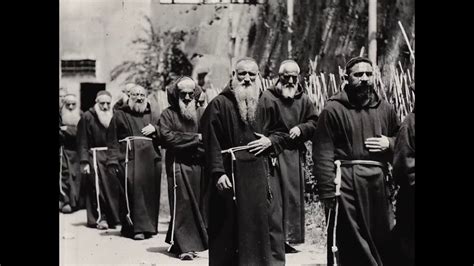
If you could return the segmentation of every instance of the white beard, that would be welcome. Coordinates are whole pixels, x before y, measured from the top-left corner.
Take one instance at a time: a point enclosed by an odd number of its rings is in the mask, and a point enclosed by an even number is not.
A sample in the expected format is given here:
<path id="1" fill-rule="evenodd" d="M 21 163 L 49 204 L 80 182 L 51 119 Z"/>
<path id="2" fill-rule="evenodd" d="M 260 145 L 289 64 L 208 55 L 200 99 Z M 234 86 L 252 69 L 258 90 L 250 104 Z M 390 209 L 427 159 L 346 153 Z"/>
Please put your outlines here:
<path id="1" fill-rule="evenodd" d="M 277 90 L 279 91 L 282 96 L 286 99 L 293 99 L 297 90 L 297 86 L 296 83 L 293 87 L 280 84 L 278 84 Z"/>
<path id="2" fill-rule="evenodd" d="M 62 123 L 67 126 L 77 126 L 78 123 L 80 119 L 80 113 L 79 108 L 75 108 L 75 109 L 71 111 L 63 106 L 61 113 Z"/>
<path id="3" fill-rule="evenodd" d="M 259 96 L 259 91 L 257 86 L 253 82 L 248 88 L 240 84 L 234 87 L 233 92 L 236 98 L 240 115 L 243 121 L 248 124 L 254 123 L 256 119 L 256 113 Z"/>
<path id="4" fill-rule="evenodd" d="M 148 100 L 147 101 L 146 97 L 142 103 L 138 103 L 130 98 L 129 97 L 128 103 L 131 109 L 136 112 L 141 113 L 141 114 L 144 113 L 147 106 Z"/>
<path id="5" fill-rule="evenodd" d="M 179 104 L 180 112 L 183 118 L 189 121 L 197 122 L 197 113 L 195 99 L 191 100 L 186 106 L 185 104 L 180 98 L 179 100 Z"/>
<path id="6" fill-rule="evenodd" d="M 108 111 L 102 111 L 97 103 L 94 106 L 94 110 L 95 110 L 100 123 L 106 128 L 108 128 L 113 115 L 113 111 L 111 107 Z"/>

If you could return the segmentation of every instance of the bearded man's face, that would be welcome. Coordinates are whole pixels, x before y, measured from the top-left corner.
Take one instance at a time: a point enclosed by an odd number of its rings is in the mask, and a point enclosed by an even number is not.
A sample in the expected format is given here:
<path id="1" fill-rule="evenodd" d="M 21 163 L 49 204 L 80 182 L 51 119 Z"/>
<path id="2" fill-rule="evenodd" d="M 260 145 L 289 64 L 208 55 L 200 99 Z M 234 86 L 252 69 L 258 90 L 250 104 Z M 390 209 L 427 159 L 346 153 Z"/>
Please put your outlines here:
<path id="1" fill-rule="evenodd" d="M 242 119 L 245 123 L 251 123 L 255 122 L 256 112 L 258 102 L 259 90 L 256 81 L 258 73 L 258 67 L 256 63 L 252 61 L 248 60 L 249 61 L 242 61 L 238 63 L 235 70 L 233 74 L 232 84 L 232 88 L 237 101 L 238 106 L 240 115 Z"/>
<path id="2" fill-rule="evenodd" d="M 276 87 L 277 91 L 286 99 L 293 99 L 297 90 L 298 82 L 299 68 L 296 63 L 285 63 L 281 68 L 279 75 L 279 81 Z"/>
<path id="3" fill-rule="evenodd" d="M 107 95 L 101 95 L 96 99 L 96 103 L 97 103 L 101 111 L 107 111 L 111 109 L 111 97 L 110 97 Z"/>
<path id="4" fill-rule="evenodd" d="M 96 103 L 94 107 L 98 117 L 100 123 L 106 128 L 109 126 L 111 119 L 113 115 L 113 111 L 111 107 L 111 99 L 112 98 L 107 95 L 101 95 L 96 99 Z"/>
<path id="5" fill-rule="evenodd" d="M 77 102 L 75 101 L 67 101 L 64 103 L 66 110 L 67 108 L 70 112 L 71 111 L 75 110 L 77 106 Z"/>
<path id="6" fill-rule="evenodd" d="M 178 83 L 177 86 L 179 98 L 179 102 L 178 100 L 181 115 L 184 119 L 197 122 L 197 114 L 195 96 L 194 98 L 195 90 L 195 82 L 189 79 L 185 79 Z"/>
<path id="7" fill-rule="evenodd" d="M 61 114 L 62 120 L 64 125 L 72 126 L 76 126 L 80 118 L 80 112 L 78 108 L 77 107 L 77 101 L 73 98 L 68 98 L 66 97 L 63 108 L 61 110 Z"/>
<path id="8" fill-rule="evenodd" d="M 133 88 L 130 91 L 129 105 L 132 110 L 136 112 L 143 113 L 144 113 L 145 110 L 148 102 L 146 98 L 147 94 L 146 90 L 142 87 L 138 86 Z"/>
<path id="9" fill-rule="evenodd" d="M 361 62 L 356 64 L 350 68 L 350 72 L 348 75 L 348 84 L 350 92 L 355 94 L 358 97 L 366 97 L 371 89 L 373 89 L 374 83 L 373 72 L 373 68 L 369 63 L 365 62 Z"/>

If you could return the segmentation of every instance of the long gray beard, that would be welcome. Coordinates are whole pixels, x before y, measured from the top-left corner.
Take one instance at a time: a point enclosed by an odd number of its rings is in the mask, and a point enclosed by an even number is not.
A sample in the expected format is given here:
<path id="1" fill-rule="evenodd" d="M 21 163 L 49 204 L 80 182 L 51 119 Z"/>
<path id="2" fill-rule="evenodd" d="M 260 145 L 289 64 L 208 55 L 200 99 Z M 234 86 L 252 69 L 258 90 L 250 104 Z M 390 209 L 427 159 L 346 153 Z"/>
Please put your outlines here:
<path id="1" fill-rule="evenodd" d="M 296 85 L 294 86 L 283 85 L 279 84 L 278 89 L 279 89 L 282 96 L 286 99 L 293 99 L 295 95 L 297 89 Z"/>
<path id="2" fill-rule="evenodd" d="M 80 113 L 79 108 L 77 108 L 71 111 L 68 109 L 64 107 L 63 107 L 61 111 L 61 115 L 62 121 L 63 124 L 69 126 L 77 126 L 78 123 L 80 119 Z"/>
<path id="3" fill-rule="evenodd" d="M 97 103 L 96 105 L 95 103 L 94 108 L 95 110 L 100 123 L 106 128 L 108 128 L 113 115 L 113 111 L 114 110 L 110 109 L 107 111 L 102 111 Z"/>
<path id="4" fill-rule="evenodd" d="M 131 109 L 136 112 L 140 113 L 144 113 L 148 102 L 146 98 L 142 103 L 138 103 L 130 98 L 129 98 L 128 102 Z"/>
<path id="5" fill-rule="evenodd" d="M 185 104 L 180 98 L 179 100 L 179 104 L 180 112 L 183 118 L 189 121 L 197 122 L 197 113 L 195 101 L 194 99 L 186 105 Z"/>
<path id="6" fill-rule="evenodd" d="M 242 85 L 238 85 L 234 87 L 233 91 L 236 98 L 240 115 L 243 121 L 248 124 L 253 124 L 256 119 L 256 113 L 259 95 L 259 91 L 256 85 L 253 84 L 248 87 Z"/>

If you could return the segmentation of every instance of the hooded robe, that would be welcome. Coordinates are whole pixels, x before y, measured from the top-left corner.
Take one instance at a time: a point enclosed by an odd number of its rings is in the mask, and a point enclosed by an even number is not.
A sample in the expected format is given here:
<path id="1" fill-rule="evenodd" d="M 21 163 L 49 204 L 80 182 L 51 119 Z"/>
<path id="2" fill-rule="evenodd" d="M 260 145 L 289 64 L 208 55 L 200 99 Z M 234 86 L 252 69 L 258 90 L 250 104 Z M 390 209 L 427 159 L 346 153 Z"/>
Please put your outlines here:
<path id="1" fill-rule="evenodd" d="M 209 243 L 209 265 L 271 265 L 271 257 L 269 227 L 269 197 L 268 168 L 263 157 L 257 157 L 247 151 L 241 151 L 235 152 L 235 161 L 229 153 L 221 154 L 221 151 L 238 146 L 244 146 L 257 138 L 255 134 L 256 128 L 243 122 L 240 116 L 235 96 L 231 89 L 228 85 L 224 90 L 209 103 L 200 121 L 200 130 L 202 134 L 205 152 L 207 185 L 209 216 L 209 225 L 208 229 Z M 219 193 L 215 185 L 222 174 L 226 174 L 231 181 L 234 173 L 236 201 L 233 200 L 233 190 L 230 189 Z"/>
<path id="2" fill-rule="evenodd" d="M 394 138 L 399 128 L 399 122 L 393 107 L 385 101 L 380 99 L 373 89 L 369 95 L 370 100 L 365 106 L 359 107 L 352 104 L 346 91 L 342 91 L 330 98 L 319 118 L 313 142 L 313 160 L 318 192 L 321 199 L 335 197 L 335 160 L 369 160 L 383 163 L 392 162 Z M 336 236 L 336 246 L 338 247 L 339 265 L 382 265 L 388 261 L 389 251 L 387 245 L 389 243 L 391 226 L 390 201 L 386 185 L 387 167 L 359 164 L 341 166 L 341 186 L 340 190 Z M 378 136 L 383 135 L 389 138 L 390 147 L 382 152 L 369 152 L 363 142 L 368 138 Z M 333 257 L 331 252 L 334 223 L 334 212 L 331 213 L 328 236 L 328 265 L 332 265 Z"/>
<path id="3" fill-rule="evenodd" d="M 151 136 L 146 136 L 152 139 L 152 141 L 139 139 L 130 141 L 131 145 L 128 155 L 127 189 L 128 194 L 122 193 L 119 200 L 120 210 L 120 218 L 122 226 L 122 235 L 127 236 L 132 236 L 138 233 L 157 234 L 157 227 L 160 203 L 161 163 L 158 139 L 159 130 L 157 125 L 152 124 L 156 130 Z M 109 171 L 109 174 L 120 180 L 122 190 L 125 191 L 125 160 L 127 143 L 118 141 L 130 136 L 137 136 L 146 137 L 141 133 L 141 129 L 152 122 L 151 111 L 148 103 L 144 113 L 135 112 L 127 105 L 120 107 L 115 111 L 107 132 L 107 163 L 108 169 L 115 169 L 108 166 L 114 165 L 119 172 Z M 132 224 L 126 217 L 127 212 L 127 196 L 128 198 Z"/>
<path id="4" fill-rule="evenodd" d="M 166 242 L 171 244 L 171 235 L 173 234 L 174 241 L 172 249 L 179 253 L 194 251 L 202 251 L 207 249 L 208 245 L 208 238 L 205 224 L 201 214 L 200 206 L 202 182 L 202 170 L 204 151 L 203 147 L 198 135 L 198 121 L 195 122 L 184 119 L 180 114 L 179 99 L 179 90 L 175 86 L 168 88 L 168 99 L 170 106 L 164 110 L 160 118 L 160 132 L 161 142 L 166 151 L 166 169 L 168 185 L 168 193 L 170 206 L 171 220 L 166 237 Z M 203 110 L 198 107 L 197 112 L 198 120 L 202 114 Z M 176 214 L 174 217 L 174 203 L 176 201 Z M 176 199 L 174 197 L 175 191 L 174 185 L 176 182 Z"/>

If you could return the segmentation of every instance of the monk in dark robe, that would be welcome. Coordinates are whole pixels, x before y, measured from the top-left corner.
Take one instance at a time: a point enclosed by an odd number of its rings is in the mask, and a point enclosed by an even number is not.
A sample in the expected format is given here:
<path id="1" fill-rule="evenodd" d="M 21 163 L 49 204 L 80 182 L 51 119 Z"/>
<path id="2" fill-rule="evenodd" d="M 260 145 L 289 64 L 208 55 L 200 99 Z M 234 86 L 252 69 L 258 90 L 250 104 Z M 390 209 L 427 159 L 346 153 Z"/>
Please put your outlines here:
<path id="1" fill-rule="evenodd" d="M 259 102 L 258 117 L 262 124 L 262 133 L 271 139 L 271 156 L 274 161 L 274 174 L 279 182 L 279 188 L 282 192 L 281 206 L 279 211 L 283 211 L 283 226 L 285 233 L 285 240 L 290 243 L 304 243 L 305 218 L 304 213 L 304 174 L 303 167 L 306 149 L 304 142 L 312 138 L 316 127 L 317 117 L 314 107 L 307 95 L 303 93 L 302 87 L 298 85 L 298 76 L 301 70 L 294 60 L 286 60 L 281 63 L 279 70 L 279 78 L 274 86 L 263 92 Z M 287 253 L 293 253 L 297 251 L 287 243 L 285 247 Z"/>
<path id="2" fill-rule="evenodd" d="M 406 116 L 401 126 L 396 139 L 394 150 L 394 154 L 393 171 L 396 182 L 400 186 L 397 196 L 396 218 L 397 222 L 395 226 L 395 249 L 399 251 L 397 258 L 398 260 L 398 265 L 415 265 L 414 256 L 415 258 L 415 109 L 414 111 Z M 414 83 L 410 88 L 414 91 Z"/>
<path id="3" fill-rule="evenodd" d="M 328 240 L 328 265 L 333 265 L 335 257 L 339 265 L 383 265 L 387 263 L 389 252 L 388 247 L 392 224 L 390 202 L 386 180 L 388 172 L 387 162 L 392 162 L 394 138 L 399 128 L 399 121 L 392 106 L 378 96 L 374 89 L 374 83 L 372 63 L 366 58 L 359 57 L 349 60 L 346 66 L 346 78 L 348 83 L 341 92 L 330 98 L 319 118 L 313 144 L 313 159 L 319 197 L 326 208 L 329 221 Z M 338 218 L 334 236 L 334 217 Z"/>
<path id="4" fill-rule="evenodd" d="M 196 100 L 200 93 L 194 81 L 188 77 L 178 79 L 175 86 L 168 88 L 168 99 L 170 106 L 162 112 L 159 125 L 162 143 L 166 151 L 166 168 L 168 183 L 168 191 L 171 215 L 171 220 L 165 242 L 172 244 L 170 251 L 176 254 L 183 260 L 191 260 L 195 257 L 197 252 L 206 250 L 208 246 L 208 240 L 206 228 L 201 213 L 200 207 L 202 180 L 202 167 L 204 152 L 202 144 L 202 136 L 198 131 L 198 122 L 203 112 L 203 108 L 197 108 Z"/>
<path id="5" fill-rule="evenodd" d="M 107 143 L 108 151 L 107 165 L 109 174 L 119 179 L 125 193 L 119 198 L 120 218 L 122 226 L 121 232 L 124 237 L 132 237 L 136 240 L 142 240 L 156 234 L 159 210 L 161 174 L 161 159 L 158 144 L 158 126 L 151 124 L 152 119 L 149 105 L 146 98 L 147 91 L 138 84 L 130 89 L 130 97 L 126 105 L 115 111 L 107 132 Z"/>
<path id="6" fill-rule="evenodd" d="M 87 215 L 87 225 L 101 230 L 115 227 L 119 222 L 119 207 L 118 200 L 120 188 L 119 180 L 108 175 L 106 166 L 107 156 L 106 133 L 113 115 L 113 110 L 111 107 L 111 95 L 108 91 L 102 90 L 97 93 L 95 105 L 86 111 L 79 122 L 77 135 L 78 143 L 78 151 L 80 163 L 81 174 L 83 175 Z"/>
<path id="7" fill-rule="evenodd" d="M 84 202 L 81 193 L 82 180 L 79 169 L 79 162 L 76 150 L 77 148 L 76 141 L 77 125 L 81 117 L 81 112 L 77 105 L 77 99 L 75 95 L 71 94 L 66 94 L 63 99 L 63 105 L 61 109 L 61 121 L 59 133 L 62 141 L 60 149 L 60 179 L 60 208 L 63 213 L 70 213 L 84 207 Z"/>
<path id="8" fill-rule="evenodd" d="M 258 133 L 256 127 L 256 115 L 259 93 L 256 83 L 258 72 L 258 66 L 254 59 L 246 58 L 237 61 L 229 85 L 209 103 L 201 119 L 199 132 L 202 133 L 205 151 L 206 167 L 206 177 L 208 177 L 209 209 L 209 223 L 208 227 L 209 245 L 209 265 L 272 265 L 269 230 L 269 200 L 268 167 L 263 157 L 258 157 L 250 152 L 248 143 L 265 136 Z"/>

